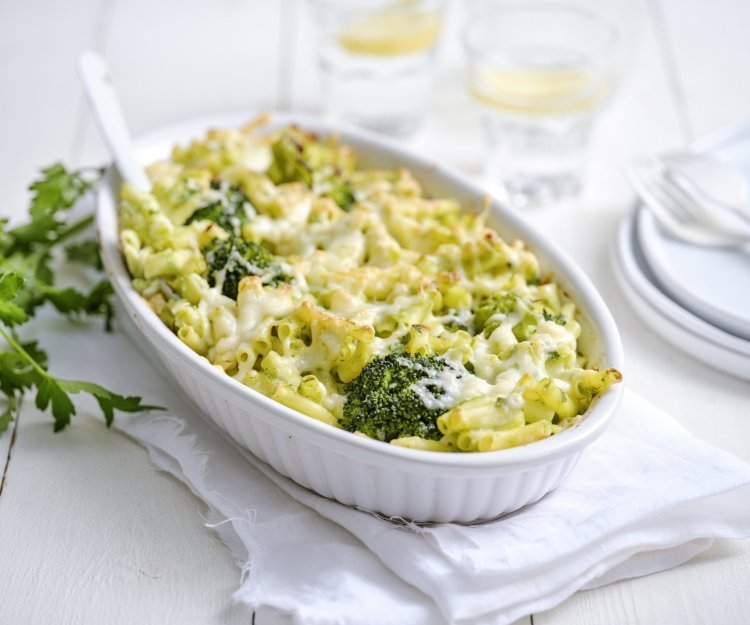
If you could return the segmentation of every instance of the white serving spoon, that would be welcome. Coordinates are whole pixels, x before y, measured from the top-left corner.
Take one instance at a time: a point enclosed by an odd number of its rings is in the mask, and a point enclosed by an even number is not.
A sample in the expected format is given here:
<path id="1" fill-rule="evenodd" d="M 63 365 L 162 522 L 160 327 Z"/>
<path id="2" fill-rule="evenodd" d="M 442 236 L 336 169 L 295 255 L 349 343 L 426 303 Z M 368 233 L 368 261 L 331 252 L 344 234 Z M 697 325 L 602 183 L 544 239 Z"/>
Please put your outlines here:
<path id="1" fill-rule="evenodd" d="M 79 57 L 79 72 L 88 101 L 100 131 L 112 155 L 116 167 L 124 181 L 142 190 L 151 189 L 151 184 L 143 168 L 136 158 L 132 140 L 128 131 L 109 71 L 103 59 L 96 53 L 87 50 Z"/>

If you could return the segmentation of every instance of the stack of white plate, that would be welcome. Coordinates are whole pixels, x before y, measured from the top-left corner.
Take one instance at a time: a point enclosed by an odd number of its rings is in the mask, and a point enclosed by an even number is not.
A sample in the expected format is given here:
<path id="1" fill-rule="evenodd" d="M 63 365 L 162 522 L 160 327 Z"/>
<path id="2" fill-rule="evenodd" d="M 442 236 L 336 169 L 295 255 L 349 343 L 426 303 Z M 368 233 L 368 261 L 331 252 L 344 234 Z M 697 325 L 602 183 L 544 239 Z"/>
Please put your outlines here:
<path id="1" fill-rule="evenodd" d="M 646 207 L 640 205 L 620 223 L 614 250 L 614 270 L 621 287 L 636 313 L 660 335 L 690 356 L 737 377 L 750 380 L 750 253 L 697 246 L 676 240 L 664 232 Z M 710 135 L 694 145 L 693 149 L 714 154 L 722 160 L 733 162 L 750 177 L 750 125 L 745 124 Z"/>

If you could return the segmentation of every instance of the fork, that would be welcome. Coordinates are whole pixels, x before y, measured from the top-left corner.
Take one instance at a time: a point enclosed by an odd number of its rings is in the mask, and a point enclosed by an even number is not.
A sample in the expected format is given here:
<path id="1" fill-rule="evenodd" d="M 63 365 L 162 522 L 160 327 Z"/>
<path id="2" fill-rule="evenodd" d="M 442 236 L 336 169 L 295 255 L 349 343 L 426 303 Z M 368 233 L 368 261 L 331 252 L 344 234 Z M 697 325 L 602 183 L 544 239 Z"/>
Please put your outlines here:
<path id="1" fill-rule="evenodd" d="M 673 184 L 665 182 L 663 167 L 653 159 L 639 159 L 630 164 L 625 173 L 630 184 L 652 213 L 664 230 L 676 238 L 700 246 L 734 249 L 750 252 L 750 231 L 745 234 L 739 233 L 714 217 L 707 209 Z"/>
<path id="2" fill-rule="evenodd" d="M 750 227 L 750 207 L 747 203 L 746 199 L 735 204 L 710 194 L 694 179 L 683 171 L 684 164 L 702 164 L 713 170 L 715 177 L 718 166 L 719 178 L 723 186 L 741 187 L 744 192 L 741 197 L 746 198 L 747 190 L 747 180 L 737 169 L 718 160 L 705 155 L 688 152 L 676 152 L 672 153 L 661 154 L 657 159 L 663 168 L 665 181 L 670 182 L 681 191 L 689 196 L 696 202 L 703 205 L 711 215 L 729 227 L 738 227 L 746 228 Z"/>

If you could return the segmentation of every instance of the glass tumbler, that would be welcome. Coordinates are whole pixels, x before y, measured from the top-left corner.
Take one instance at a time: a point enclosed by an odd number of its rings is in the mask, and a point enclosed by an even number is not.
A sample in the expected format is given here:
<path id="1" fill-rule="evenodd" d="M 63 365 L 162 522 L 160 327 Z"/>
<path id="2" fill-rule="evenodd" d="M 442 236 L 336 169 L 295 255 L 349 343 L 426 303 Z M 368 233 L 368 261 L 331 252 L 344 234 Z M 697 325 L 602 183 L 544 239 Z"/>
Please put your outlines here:
<path id="1" fill-rule="evenodd" d="M 323 111 L 326 115 L 394 136 L 406 136 L 415 131 L 429 106 L 435 71 L 436 46 L 442 29 L 444 0 L 308 0 L 318 25 L 318 40 L 317 60 L 322 80 Z"/>
<path id="2" fill-rule="evenodd" d="M 544 204 L 576 195 L 580 190 L 588 143 L 595 118 L 612 91 L 614 80 L 614 53 L 618 37 L 616 30 L 596 14 L 581 8 L 565 5 L 525 3 L 487 6 L 470 17 L 463 33 L 469 62 L 468 78 L 470 93 L 479 111 L 487 148 L 485 174 L 489 182 L 500 189 L 501 194 L 514 205 L 520 206 Z"/>

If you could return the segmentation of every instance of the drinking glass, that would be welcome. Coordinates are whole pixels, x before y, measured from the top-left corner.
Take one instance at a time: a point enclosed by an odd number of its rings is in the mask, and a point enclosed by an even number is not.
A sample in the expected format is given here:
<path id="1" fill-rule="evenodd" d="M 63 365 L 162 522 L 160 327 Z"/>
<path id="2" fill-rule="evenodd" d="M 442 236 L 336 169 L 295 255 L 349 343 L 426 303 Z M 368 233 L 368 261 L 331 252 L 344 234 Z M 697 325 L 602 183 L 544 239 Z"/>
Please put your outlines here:
<path id="1" fill-rule="evenodd" d="M 464 42 L 469 61 L 469 90 L 480 113 L 484 136 L 488 145 L 485 172 L 489 181 L 499 187 L 506 199 L 518 206 L 537 205 L 574 196 L 580 189 L 587 148 L 594 120 L 612 91 L 614 78 L 614 53 L 618 37 L 616 30 L 596 14 L 581 8 L 566 5 L 522 3 L 518 4 L 486 6 L 471 16 L 464 30 Z"/>
<path id="2" fill-rule="evenodd" d="M 319 38 L 317 60 L 322 79 L 323 111 L 326 115 L 364 126 L 390 135 L 403 136 L 415 131 L 428 108 L 434 76 L 436 47 L 442 28 L 444 0 L 309 0 L 318 25 Z"/>

